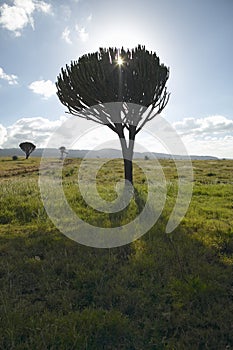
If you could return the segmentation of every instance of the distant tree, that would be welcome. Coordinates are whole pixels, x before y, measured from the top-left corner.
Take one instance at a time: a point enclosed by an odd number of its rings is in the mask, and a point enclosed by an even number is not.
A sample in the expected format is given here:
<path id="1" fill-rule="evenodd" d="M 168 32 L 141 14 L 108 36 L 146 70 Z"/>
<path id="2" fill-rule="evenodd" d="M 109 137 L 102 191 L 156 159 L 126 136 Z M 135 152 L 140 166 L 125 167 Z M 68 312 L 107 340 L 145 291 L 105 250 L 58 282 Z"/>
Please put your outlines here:
<path id="1" fill-rule="evenodd" d="M 103 125 L 106 125 L 117 134 L 120 140 L 124 162 L 125 179 L 129 181 L 133 184 L 132 162 L 134 146 L 135 136 L 144 126 L 149 121 L 162 112 L 166 105 L 169 99 L 169 94 L 165 86 L 169 76 L 169 69 L 161 63 L 156 53 L 149 52 L 145 47 L 139 45 L 137 48 L 125 51 L 124 49 L 110 48 L 106 49 L 100 48 L 98 52 L 87 54 L 79 58 L 78 61 L 72 61 L 70 66 L 66 65 L 65 69 L 62 68 L 60 74 L 57 78 L 57 94 L 62 104 L 66 106 L 70 114 L 91 120 Z M 104 105 L 102 105 L 111 102 L 120 102 L 121 108 L 119 112 L 118 120 L 106 110 Z M 134 104 L 147 107 L 147 114 L 144 108 L 130 109 L 130 105 Z M 103 107 L 102 112 L 98 108 L 98 113 L 94 113 L 91 107 L 97 105 Z M 128 141 L 125 134 L 126 130 L 128 134 Z"/>
<path id="2" fill-rule="evenodd" d="M 18 160 L 18 156 L 17 155 L 13 155 L 12 158 L 13 162 L 14 161 Z"/>
<path id="3" fill-rule="evenodd" d="M 144 160 L 149 160 L 149 156 L 145 155 Z"/>
<path id="4" fill-rule="evenodd" d="M 33 151 L 34 151 L 36 147 L 33 143 L 29 142 L 23 142 L 22 144 L 21 142 L 19 146 L 24 153 L 25 153 L 26 157 L 27 160 L 29 156 Z"/>
<path id="5" fill-rule="evenodd" d="M 68 154 L 67 150 L 66 152 L 66 147 L 62 146 L 59 148 L 61 154 L 60 159 L 64 159 L 64 154 Z"/>

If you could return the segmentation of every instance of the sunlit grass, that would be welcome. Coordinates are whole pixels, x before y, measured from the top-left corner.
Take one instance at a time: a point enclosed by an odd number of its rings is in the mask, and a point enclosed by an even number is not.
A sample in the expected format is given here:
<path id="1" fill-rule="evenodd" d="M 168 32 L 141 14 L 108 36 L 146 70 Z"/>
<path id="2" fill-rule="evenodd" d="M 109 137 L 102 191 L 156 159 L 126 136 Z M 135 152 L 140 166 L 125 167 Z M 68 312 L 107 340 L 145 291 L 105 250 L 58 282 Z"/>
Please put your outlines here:
<path id="1" fill-rule="evenodd" d="M 233 323 L 232 312 L 233 216 L 233 161 L 193 161 L 194 170 L 193 195 L 188 212 L 177 229 L 171 234 L 165 234 L 165 227 L 177 196 L 178 180 L 174 162 L 170 160 L 160 160 L 166 178 L 167 200 L 161 217 L 153 228 L 140 239 L 126 246 L 112 249 L 96 249 L 82 246 L 68 239 L 59 232 L 48 217 L 41 201 L 38 183 L 39 158 L 13 160 L 5 158 L 0 161 L 0 349 L 7 349 L 137 349 L 230 349 L 233 345 L 233 337 L 229 325 Z M 66 159 L 63 171 L 63 187 L 69 203 L 83 219 L 99 226 L 110 227 L 119 223 L 124 224 L 137 215 L 137 206 L 133 202 L 123 214 L 115 217 L 105 213 L 99 213 L 84 203 L 77 182 L 80 159 Z M 123 162 L 119 159 L 110 161 L 97 173 L 97 188 L 102 198 L 110 201 L 116 198 L 115 184 L 123 178 Z M 141 170 L 136 166 L 134 172 L 135 185 L 142 199 L 147 193 L 147 181 Z M 140 160 L 149 170 L 154 171 L 152 160 Z M 86 181 L 94 182 L 87 170 Z M 85 160 L 87 168 L 92 165 L 93 160 Z"/>

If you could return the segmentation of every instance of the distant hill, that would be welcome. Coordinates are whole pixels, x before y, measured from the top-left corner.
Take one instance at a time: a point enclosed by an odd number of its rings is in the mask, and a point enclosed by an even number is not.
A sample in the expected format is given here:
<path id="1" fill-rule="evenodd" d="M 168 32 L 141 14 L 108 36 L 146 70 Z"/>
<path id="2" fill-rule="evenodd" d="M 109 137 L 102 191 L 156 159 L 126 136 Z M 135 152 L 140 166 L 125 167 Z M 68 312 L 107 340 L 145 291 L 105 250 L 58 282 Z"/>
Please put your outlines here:
<path id="1" fill-rule="evenodd" d="M 94 151 L 84 150 L 69 150 L 68 157 L 73 158 L 82 158 L 85 156 L 88 158 L 107 158 L 111 159 L 116 158 L 122 158 L 122 154 L 120 150 L 116 149 L 103 149 Z M 178 155 L 174 155 L 162 153 L 151 152 L 134 152 L 134 158 L 144 159 L 146 155 L 149 159 L 154 156 L 159 159 L 172 159 L 170 158 L 179 159 L 187 159 L 187 156 Z M 0 149 L 0 157 L 11 157 L 14 155 L 20 156 L 24 156 L 24 153 L 18 148 L 12 148 L 8 149 Z M 208 155 L 204 156 L 190 155 L 191 160 L 217 160 L 217 157 L 209 156 Z M 59 158 L 60 154 L 59 150 L 54 148 L 49 148 L 47 154 L 51 157 L 55 158 Z M 39 148 L 32 153 L 32 157 L 41 157 L 44 150 L 45 149 Z"/>

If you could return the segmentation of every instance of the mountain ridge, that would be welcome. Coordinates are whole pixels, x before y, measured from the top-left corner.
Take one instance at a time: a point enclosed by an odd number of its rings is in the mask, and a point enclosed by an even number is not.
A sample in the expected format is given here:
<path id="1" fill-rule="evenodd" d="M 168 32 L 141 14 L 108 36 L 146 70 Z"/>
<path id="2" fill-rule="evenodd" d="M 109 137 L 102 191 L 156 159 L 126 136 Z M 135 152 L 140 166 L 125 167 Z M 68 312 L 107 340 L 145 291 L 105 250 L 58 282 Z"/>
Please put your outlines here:
<path id="1" fill-rule="evenodd" d="M 68 150 L 68 154 L 67 157 L 72 158 L 84 158 L 82 157 L 91 158 L 108 158 L 112 159 L 117 158 L 122 158 L 121 150 L 108 148 L 107 149 L 93 150 Z M 188 155 L 190 156 L 183 155 L 171 154 L 152 152 L 134 152 L 134 159 L 141 159 L 147 157 L 150 159 L 154 157 L 160 159 L 187 159 L 189 158 L 193 160 L 215 160 L 219 159 L 218 157 L 206 155 L 201 156 L 195 155 Z M 0 149 L 0 157 L 11 157 L 14 155 L 18 156 L 22 156 L 25 154 L 18 148 L 8 148 L 4 149 Z M 60 153 L 59 149 L 52 148 L 47 149 L 47 154 L 51 157 L 58 158 L 60 157 Z M 37 157 L 41 157 L 45 148 L 38 148 L 33 152 L 31 156 Z"/>

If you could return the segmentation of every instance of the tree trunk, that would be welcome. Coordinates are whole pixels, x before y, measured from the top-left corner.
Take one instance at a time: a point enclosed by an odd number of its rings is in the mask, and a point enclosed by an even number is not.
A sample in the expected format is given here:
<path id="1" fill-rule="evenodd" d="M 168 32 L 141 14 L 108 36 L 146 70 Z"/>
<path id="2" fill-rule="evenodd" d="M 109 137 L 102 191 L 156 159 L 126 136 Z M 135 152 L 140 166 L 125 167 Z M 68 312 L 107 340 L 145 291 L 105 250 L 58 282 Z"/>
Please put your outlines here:
<path id="1" fill-rule="evenodd" d="M 30 154 L 26 154 L 26 159 L 28 159 L 29 155 Z"/>
<path id="2" fill-rule="evenodd" d="M 133 162 L 132 164 L 134 146 L 135 132 L 135 127 L 130 125 L 129 136 L 129 140 L 128 147 L 124 136 L 122 137 L 121 138 L 119 134 L 121 145 L 123 158 L 124 160 L 124 172 L 125 180 L 128 180 L 133 186 Z"/>
<path id="3" fill-rule="evenodd" d="M 132 160 L 126 159 L 124 157 L 124 172 L 125 180 L 128 180 L 133 186 L 133 167 Z"/>

